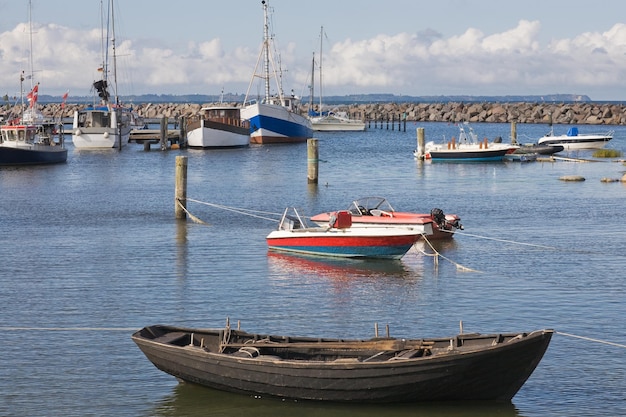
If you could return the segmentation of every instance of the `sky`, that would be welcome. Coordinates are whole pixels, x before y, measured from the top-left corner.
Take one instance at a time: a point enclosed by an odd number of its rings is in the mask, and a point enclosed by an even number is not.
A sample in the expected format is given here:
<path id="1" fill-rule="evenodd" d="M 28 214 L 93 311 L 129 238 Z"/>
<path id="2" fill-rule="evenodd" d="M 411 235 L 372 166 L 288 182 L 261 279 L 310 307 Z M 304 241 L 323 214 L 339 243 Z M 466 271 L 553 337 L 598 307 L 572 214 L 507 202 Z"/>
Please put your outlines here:
<path id="1" fill-rule="evenodd" d="M 435 0 L 333 1 L 268 0 L 271 13 L 271 29 L 280 61 L 284 90 L 307 98 L 309 94 L 313 53 L 316 57 L 315 95 L 319 95 L 320 45 L 322 49 L 323 96 L 380 93 L 416 96 L 460 95 L 483 96 L 577 94 L 599 101 L 626 101 L 626 0 Z M 263 11 L 261 0 L 115 0 L 115 35 L 119 95 L 247 93 L 263 40 Z M 102 62 L 101 0 L 32 0 L 32 69 L 30 63 L 29 0 L 0 0 L 0 95 L 20 96 L 19 73 L 32 73 L 41 94 L 60 96 L 69 90 L 69 96 L 89 96 Z M 255 96 L 264 92 L 256 77 L 249 91 Z"/>

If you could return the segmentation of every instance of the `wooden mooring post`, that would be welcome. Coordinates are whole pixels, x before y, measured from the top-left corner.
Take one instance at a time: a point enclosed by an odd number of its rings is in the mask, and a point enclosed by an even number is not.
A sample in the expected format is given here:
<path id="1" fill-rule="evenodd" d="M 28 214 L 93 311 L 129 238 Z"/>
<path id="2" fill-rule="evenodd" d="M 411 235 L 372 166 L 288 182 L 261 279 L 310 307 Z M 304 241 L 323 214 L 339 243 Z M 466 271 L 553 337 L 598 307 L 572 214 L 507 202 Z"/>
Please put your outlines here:
<path id="1" fill-rule="evenodd" d="M 511 143 L 515 145 L 517 144 L 517 137 L 516 126 L 516 122 L 512 121 L 514 122 L 511 122 Z"/>
<path id="2" fill-rule="evenodd" d="M 187 156 L 176 156 L 175 183 L 175 219 L 186 219 L 186 207 L 187 185 Z"/>
<path id="3" fill-rule="evenodd" d="M 319 158 L 318 139 L 307 139 L 307 182 L 310 184 L 318 184 L 318 172 Z"/>
<path id="4" fill-rule="evenodd" d="M 161 118 L 160 127 L 160 144 L 161 150 L 166 150 L 167 148 L 168 132 L 168 119 L 167 117 L 163 117 Z"/>
<path id="5" fill-rule="evenodd" d="M 419 160 L 423 160 L 425 155 L 425 134 L 424 129 L 423 127 L 419 127 L 418 129 L 417 127 L 417 155 L 416 155 Z"/>

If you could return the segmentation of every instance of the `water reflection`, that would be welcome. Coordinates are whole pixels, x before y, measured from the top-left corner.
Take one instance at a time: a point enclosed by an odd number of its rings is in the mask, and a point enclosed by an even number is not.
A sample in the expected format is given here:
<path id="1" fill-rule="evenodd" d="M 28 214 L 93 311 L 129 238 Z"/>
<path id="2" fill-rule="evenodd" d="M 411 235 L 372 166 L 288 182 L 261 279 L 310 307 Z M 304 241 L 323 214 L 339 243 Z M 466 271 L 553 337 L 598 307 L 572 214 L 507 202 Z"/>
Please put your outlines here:
<path id="1" fill-rule="evenodd" d="M 389 404 L 343 404 L 258 398 L 248 395 L 223 392 L 191 384 L 181 383 L 175 387 L 171 395 L 166 398 L 149 414 L 159 416 L 220 416 L 291 417 L 295 416 L 304 417 L 313 416 L 336 417 L 382 417 L 386 416 L 401 417 L 427 417 L 515 417 L 521 415 L 512 403 L 453 402 L 445 403 Z"/>
<path id="2" fill-rule="evenodd" d="M 305 274 L 310 274 L 327 278 L 336 281 L 342 281 L 373 277 L 415 278 L 421 276 L 421 272 L 408 266 L 400 260 L 351 259 L 319 257 L 268 251 L 268 261 L 270 272 L 274 275 L 290 277 Z"/>
<path id="3" fill-rule="evenodd" d="M 176 222 L 176 272 L 177 276 L 182 278 L 186 277 L 187 273 L 188 257 L 188 226 L 186 220 L 180 220 Z"/>

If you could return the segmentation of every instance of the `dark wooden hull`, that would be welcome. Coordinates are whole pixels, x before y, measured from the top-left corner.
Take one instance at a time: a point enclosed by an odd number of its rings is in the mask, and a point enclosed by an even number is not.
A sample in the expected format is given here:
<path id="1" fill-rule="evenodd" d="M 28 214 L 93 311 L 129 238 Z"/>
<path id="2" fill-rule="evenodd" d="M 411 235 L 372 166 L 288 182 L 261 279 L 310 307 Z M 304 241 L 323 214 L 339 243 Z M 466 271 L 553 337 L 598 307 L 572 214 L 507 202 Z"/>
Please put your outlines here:
<path id="1" fill-rule="evenodd" d="M 225 391 L 292 399 L 346 402 L 400 402 L 468 400 L 495 401 L 510 401 L 533 372 L 548 347 L 553 330 L 540 330 L 529 334 L 471 335 L 464 334 L 450 338 L 409 341 L 405 339 L 373 339 L 366 341 L 353 341 L 343 348 L 332 349 L 332 358 L 316 357 L 312 360 L 304 360 L 305 354 L 314 354 L 319 343 L 341 344 L 345 342 L 328 339 L 300 338 L 279 337 L 286 341 L 274 346 L 294 344 L 293 348 L 273 348 L 266 345 L 251 344 L 257 352 L 256 356 L 246 352 L 224 350 L 221 354 L 215 341 L 224 336 L 217 330 L 184 329 L 167 326 L 149 326 L 135 333 L 132 338 L 146 356 L 157 368 L 182 380 Z M 402 349 L 406 343 L 424 342 L 430 347 L 423 349 Z M 393 343 L 398 347 L 389 350 L 374 346 L 377 341 Z M 361 342 L 368 346 L 362 349 L 355 346 Z M 193 334 L 194 344 L 189 344 Z"/>

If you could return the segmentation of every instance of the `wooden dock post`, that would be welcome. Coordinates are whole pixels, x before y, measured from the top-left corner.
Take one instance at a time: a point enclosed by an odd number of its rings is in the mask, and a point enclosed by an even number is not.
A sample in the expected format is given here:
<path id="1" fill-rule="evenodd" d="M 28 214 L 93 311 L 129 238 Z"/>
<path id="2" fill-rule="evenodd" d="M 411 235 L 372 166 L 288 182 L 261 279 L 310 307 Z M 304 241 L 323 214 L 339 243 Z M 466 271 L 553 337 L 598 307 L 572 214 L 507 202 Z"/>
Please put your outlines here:
<path id="1" fill-rule="evenodd" d="M 161 118 L 160 131 L 160 142 L 161 150 L 166 150 L 167 148 L 168 132 L 168 119 L 165 115 L 165 117 Z"/>
<path id="2" fill-rule="evenodd" d="M 516 126 L 516 122 L 512 121 L 514 122 L 511 122 L 511 143 L 515 145 L 516 143 L 517 145 L 517 137 Z"/>
<path id="3" fill-rule="evenodd" d="M 187 156 L 176 156 L 175 191 L 175 219 L 186 219 L 186 207 L 187 185 Z"/>
<path id="4" fill-rule="evenodd" d="M 179 147 L 186 147 L 186 138 L 187 120 L 185 116 L 180 116 L 179 135 L 179 142 L 178 140 Z"/>
<path id="5" fill-rule="evenodd" d="M 418 129 L 417 127 L 417 157 L 420 161 L 424 159 L 425 149 L 425 134 L 424 129 L 423 127 L 419 127 Z"/>
<path id="6" fill-rule="evenodd" d="M 319 162 L 318 139 L 307 139 L 307 180 L 309 184 L 318 184 L 318 168 Z"/>

